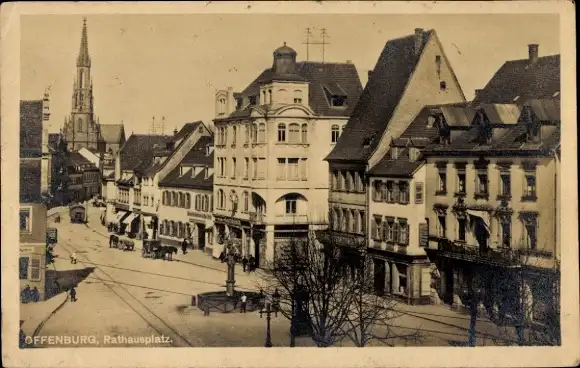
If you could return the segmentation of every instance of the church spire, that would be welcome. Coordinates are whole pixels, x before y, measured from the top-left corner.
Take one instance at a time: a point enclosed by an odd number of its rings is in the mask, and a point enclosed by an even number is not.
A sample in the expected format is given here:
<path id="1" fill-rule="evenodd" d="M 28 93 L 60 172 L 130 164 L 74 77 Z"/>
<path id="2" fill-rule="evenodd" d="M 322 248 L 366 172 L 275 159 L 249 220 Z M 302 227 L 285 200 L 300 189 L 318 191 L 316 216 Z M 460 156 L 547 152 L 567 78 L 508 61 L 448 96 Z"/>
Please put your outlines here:
<path id="1" fill-rule="evenodd" d="M 80 48 L 79 53 L 77 60 L 77 67 L 90 67 L 91 63 L 88 50 L 88 40 L 87 33 L 86 18 L 83 18 L 83 24 L 81 40 Z"/>

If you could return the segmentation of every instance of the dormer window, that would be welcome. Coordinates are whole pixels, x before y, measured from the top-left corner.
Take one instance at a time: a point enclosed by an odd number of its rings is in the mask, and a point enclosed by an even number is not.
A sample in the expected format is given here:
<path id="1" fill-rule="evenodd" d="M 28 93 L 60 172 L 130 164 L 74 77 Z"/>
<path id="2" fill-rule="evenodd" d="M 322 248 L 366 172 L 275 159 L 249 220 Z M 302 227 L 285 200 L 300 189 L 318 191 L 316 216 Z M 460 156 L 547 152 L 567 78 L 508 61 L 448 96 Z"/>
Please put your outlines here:
<path id="1" fill-rule="evenodd" d="M 363 140 L 363 147 L 366 148 L 370 147 L 371 144 L 373 140 L 373 137 L 371 136 L 369 137 L 365 137 Z"/>
<path id="2" fill-rule="evenodd" d="M 236 101 L 236 109 L 241 109 L 243 104 L 243 99 L 241 98 L 237 98 Z"/>
<path id="3" fill-rule="evenodd" d="M 434 126 L 435 120 L 435 116 L 431 115 L 429 115 L 427 121 L 427 128 L 432 128 Z"/>
<path id="4" fill-rule="evenodd" d="M 323 87 L 328 100 L 331 107 L 343 108 L 347 106 L 347 93 L 343 90 L 339 84 L 334 82 L 327 83 Z"/>
<path id="5" fill-rule="evenodd" d="M 410 147 L 409 150 L 409 160 L 411 161 L 415 161 L 418 159 L 419 155 L 419 149 L 415 147 Z"/>
<path id="6" fill-rule="evenodd" d="M 213 149 L 213 146 L 210 144 L 209 143 L 206 147 L 206 156 L 208 156 L 212 153 Z"/>
<path id="7" fill-rule="evenodd" d="M 300 90 L 295 90 L 294 93 L 294 103 L 297 104 L 301 104 L 302 102 L 302 91 Z"/>
<path id="8" fill-rule="evenodd" d="M 256 96 L 249 96 L 249 101 L 250 105 L 254 105 L 252 106 L 256 105 Z M 264 93 L 265 95 L 265 92 Z"/>
<path id="9" fill-rule="evenodd" d="M 346 96 L 332 96 L 331 101 L 331 106 L 334 107 L 344 107 L 346 104 Z"/>
<path id="10" fill-rule="evenodd" d="M 398 147 L 391 147 L 391 154 L 390 156 L 391 160 L 396 160 L 398 157 Z"/>

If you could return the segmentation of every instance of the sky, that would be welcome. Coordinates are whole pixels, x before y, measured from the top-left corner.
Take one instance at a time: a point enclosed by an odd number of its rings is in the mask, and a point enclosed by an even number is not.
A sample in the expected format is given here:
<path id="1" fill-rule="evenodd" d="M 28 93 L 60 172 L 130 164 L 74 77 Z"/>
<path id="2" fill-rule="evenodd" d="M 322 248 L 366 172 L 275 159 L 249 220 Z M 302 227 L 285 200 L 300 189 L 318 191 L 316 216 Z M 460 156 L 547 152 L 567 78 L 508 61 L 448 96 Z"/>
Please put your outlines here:
<path id="1" fill-rule="evenodd" d="M 472 99 L 475 89 L 483 87 L 506 60 L 525 59 L 528 55 L 527 44 L 538 43 L 540 56 L 558 54 L 560 50 L 558 15 L 371 15 L 327 14 L 299 15 L 261 14 L 89 15 L 87 19 L 89 52 L 91 57 L 95 114 L 102 124 L 125 124 L 126 134 L 148 132 L 154 115 L 158 121 L 165 116 L 165 134 L 187 122 L 201 120 L 210 125 L 215 113 L 214 106 L 215 91 L 230 86 L 241 92 L 262 70 L 271 66 L 273 51 L 285 42 L 298 52 L 297 61 L 306 60 L 306 28 L 310 26 L 313 38 L 318 39 L 322 28 L 326 29 L 329 44 L 325 46 L 325 60 L 331 62 L 353 62 L 364 86 L 367 80 L 367 71 L 373 69 L 386 41 L 411 34 L 415 28 L 434 29 L 468 99 Z M 41 99 L 46 88 L 50 87 L 51 111 L 50 132 L 58 132 L 71 109 L 71 100 L 82 27 L 83 15 L 26 15 L 21 17 L 21 100 Z M 322 61 L 322 51 L 320 46 L 310 45 L 310 61 Z"/>

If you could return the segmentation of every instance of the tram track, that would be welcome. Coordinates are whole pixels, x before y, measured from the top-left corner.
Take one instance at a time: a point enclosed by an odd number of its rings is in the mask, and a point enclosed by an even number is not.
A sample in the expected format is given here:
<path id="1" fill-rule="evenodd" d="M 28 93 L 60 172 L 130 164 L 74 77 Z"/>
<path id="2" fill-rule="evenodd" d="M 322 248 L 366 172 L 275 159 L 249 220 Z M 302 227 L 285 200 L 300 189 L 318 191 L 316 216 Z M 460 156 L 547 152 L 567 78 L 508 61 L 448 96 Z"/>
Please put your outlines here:
<path id="1" fill-rule="evenodd" d="M 74 251 L 77 255 L 78 262 L 87 267 L 93 267 L 93 275 L 100 281 L 136 314 L 151 328 L 160 335 L 169 337 L 171 346 L 176 347 L 193 347 L 195 346 L 182 335 L 135 296 L 125 287 L 99 266 L 94 264 L 79 248 L 67 242 L 66 245 L 62 243 L 59 244 L 62 248 L 70 256 Z M 42 328 L 38 331 L 39 334 Z"/>

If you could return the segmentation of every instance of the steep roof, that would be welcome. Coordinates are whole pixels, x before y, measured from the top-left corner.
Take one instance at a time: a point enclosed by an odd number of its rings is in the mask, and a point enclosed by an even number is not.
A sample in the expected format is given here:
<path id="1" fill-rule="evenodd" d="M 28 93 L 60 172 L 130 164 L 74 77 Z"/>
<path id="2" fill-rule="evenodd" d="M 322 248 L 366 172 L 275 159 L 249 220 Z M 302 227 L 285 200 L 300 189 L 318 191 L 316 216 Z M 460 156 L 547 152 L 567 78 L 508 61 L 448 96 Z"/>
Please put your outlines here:
<path id="1" fill-rule="evenodd" d="M 43 100 L 34 100 L 32 101 L 20 101 L 20 157 L 25 157 L 29 158 L 42 156 L 42 139 L 43 117 Z"/>
<path id="2" fill-rule="evenodd" d="M 473 104 L 488 103 L 512 103 L 532 99 L 550 99 L 557 97 L 556 93 L 560 91 L 560 55 L 549 56 L 539 57 L 536 62 L 532 63 L 527 59 L 520 60 L 506 61 L 502 66 L 494 75 L 483 89 L 476 94 Z"/>
<path id="3" fill-rule="evenodd" d="M 148 135 L 132 134 L 119 151 L 120 157 L 121 170 L 133 170 L 144 166 L 145 165 L 149 165 L 153 158 L 154 145 L 160 145 L 165 146 L 165 144 L 171 140 L 172 136 L 160 135 Z"/>
<path id="4" fill-rule="evenodd" d="M 120 144 L 122 143 L 122 139 L 124 135 L 124 124 L 99 124 L 100 130 L 103 141 L 109 144 L 113 144 L 117 143 Z"/>
<path id="5" fill-rule="evenodd" d="M 349 116 L 354 109 L 362 90 L 362 86 L 355 65 L 350 63 L 326 63 L 305 61 L 296 63 L 296 73 L 309 83 L 309 105 L 316 115 L 325 116 Z M 240 97 L 245 98 L 259 95 L 260 84 L 265 81 L 272 80 L 274 73 L 271 67 L 266 69 L 240 93 L 236 95 Z M 324 89 L 323 85 L 333 85 L 335 89 L 337 85 L 342 91 L 346 92 L 347 98 L 347 104 L 346 108 L 333 108 L 327 98 Z M 245 117 L 249 116 L 251 108 L 247 107 L 243 109 L 234 111 L 228 118 Z"/>
<path id="6" fill-rule="evenodd" d="M 77 166 L 84 167 L 89 166 L 91 167 L 86 169 L 96 169 L 97 167 L 90 161 L 77 151 L 73 151 L 68 154 L 68 157 L 69 163 Z"/>
<path id="7" fill-rule="evenodd" d="M 412 35 L 388 41 L 380 55 L 371 75 L 338 142 L 326 159 L 331 160 L 345 160 L 366 161 L 377 146 L 383 133 L 387 127 L 392 116 L 404 93 L 406 87 L 415 69 L 422 51 L 433 32 L 433 30 L 423 32 L 422 43 L 420 52 L 415 52 L 415 44 L 416 36 Z M 374 136 L 369 145 L 364 145 L 365 140 Z"/>
<path id="8" fill-rule="evenodd" d="M 196 143 L 188 153 L 184 157 L 178 166 L 167 175 L 159 184 L 160 186 L 169 187 L 181 187 L 188 188 L 211 189 L 213 186 L 213 174 L 207 177 L 205 170 L 203 170 L 193 177 L 192 173 L 191 167 L 182 173 L 181 166 L 204 166 L 209 168 L 213 168 L 213 163 L 214 155 L 213 150 L 208 156 L 206 153 L 206 148 L 209 144 L 213 144 L 213 137 L 203 136 Z"/>

